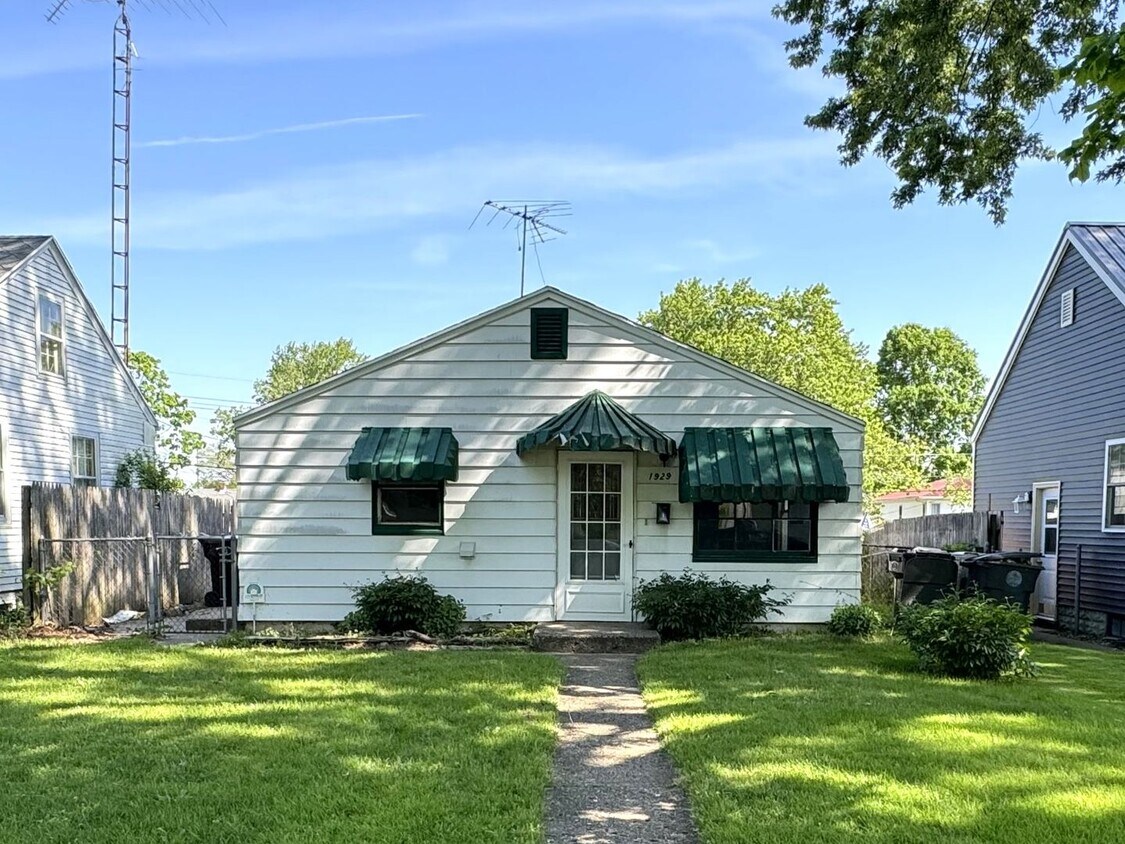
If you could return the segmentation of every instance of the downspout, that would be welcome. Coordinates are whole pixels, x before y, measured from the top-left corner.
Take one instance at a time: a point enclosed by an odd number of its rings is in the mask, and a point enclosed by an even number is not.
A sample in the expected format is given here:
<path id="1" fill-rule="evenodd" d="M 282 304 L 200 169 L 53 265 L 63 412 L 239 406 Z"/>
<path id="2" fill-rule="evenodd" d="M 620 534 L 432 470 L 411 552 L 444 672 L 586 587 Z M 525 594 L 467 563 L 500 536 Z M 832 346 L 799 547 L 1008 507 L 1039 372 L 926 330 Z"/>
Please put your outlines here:
<path id="1" fill-rule="evenodd" d="M 1080 609 L 1081 605 L 1080 596 L 1081 571 L 1082 563 L 1083 547 L 1080 543 L 1077 547 L 1075 569 L 1074 604 L 1075 613 L 1074 624 L 1074 634 L 1079 636 L 1080 628 Z"/>

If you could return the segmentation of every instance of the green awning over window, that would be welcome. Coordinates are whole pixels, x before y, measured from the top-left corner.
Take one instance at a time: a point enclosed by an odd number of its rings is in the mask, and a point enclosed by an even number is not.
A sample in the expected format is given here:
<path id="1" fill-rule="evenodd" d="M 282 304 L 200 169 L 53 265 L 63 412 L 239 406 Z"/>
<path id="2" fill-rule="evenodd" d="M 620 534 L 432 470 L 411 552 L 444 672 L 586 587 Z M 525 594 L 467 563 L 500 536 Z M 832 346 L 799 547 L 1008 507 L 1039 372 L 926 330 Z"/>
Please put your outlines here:
<path id="1" fill-rule="evenodd" d="M 450 428 L 406 427 L 365 427 L 353 447 L 347 461 L 347 479 L 352 480 L 370 479 L 374 481 L 455 481 L 458 474 L 458 443 Z"/>
<path id="2" fill-rule="evenodd" d="M 829 428 L 755 427 L 751 428 L 686 428 L 679 452 L 680 463 L 679 494 L 680 502 L 757 502 L 761 501 L 846 502 L 849 494 L 847 478 L 835 439 Z"/>
<path id="3" fill-rule="evenodd" d="M 675 441 L 641 419 L 627 411 L 602 391 L 593 391 L 568 408 L 517 440 L 517 454 L 521 455 L 540 447 L 551 446 L 574 451 L 639 451 L 656 453 L 663 458 L 676 454 Z"/>

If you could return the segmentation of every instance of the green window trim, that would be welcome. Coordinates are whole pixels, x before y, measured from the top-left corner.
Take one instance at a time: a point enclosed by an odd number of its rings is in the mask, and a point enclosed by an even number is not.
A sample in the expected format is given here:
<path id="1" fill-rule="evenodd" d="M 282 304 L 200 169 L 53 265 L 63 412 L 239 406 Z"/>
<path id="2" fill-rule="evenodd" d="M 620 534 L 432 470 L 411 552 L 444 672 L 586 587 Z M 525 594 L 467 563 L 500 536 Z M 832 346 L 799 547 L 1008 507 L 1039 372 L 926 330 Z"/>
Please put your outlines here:
<path id="1" fill-rule="evenodd" d="M 532 308 L 530 312 L 531 316 L 530 347 L 530 357 L 534 360 L 565 360 L 568 356 L 569 312 L 567 308 Z"/>
<path id="2" fill-rule="evenodd" d="M 441 536 L 445 534 L 444 502 L 445 496 L 445 482 L 417 482 L 388 483 L 372 483 L 372 535 L 379 536 Z M 383 490 L 405 490 L 407 489 L 438 490 L 438 519 L 433 522 L 385 522 L 380 519 L 381 494 Z"/>
<path id="3" fill-rule="evenodd" d="M 724 548 L 706 547 L 704 535 L 700 528 L 700 521 L 715 521 L 716 517 L 709 511 L 721 505 L 711 502 L 696 503 L 693 508 L 692 533 L 692 562 L 722 562 L 752 564 L 767 563 L 814 564 L 818 562 L 818 504 L 808 502 L 808 516 L 788 518 L 778 515 L 794 502 L 756 502 L 755 507 L 768 504 L 773 508 L 772 515 L 755 517 L 747 516 L 718 517 L 725 521 L 729 521 L 738 535 L 736 523 L 740 521 L 753 523 L 767 519 L 770 523 L 769 533 L 772 544 L 778 541 L 777 526 L 782 523 L 808 523 L 808 551 L 778 550 L 767 550 L 759 548 Z M 783 533 L 790 536 L 787 528 Z"/>

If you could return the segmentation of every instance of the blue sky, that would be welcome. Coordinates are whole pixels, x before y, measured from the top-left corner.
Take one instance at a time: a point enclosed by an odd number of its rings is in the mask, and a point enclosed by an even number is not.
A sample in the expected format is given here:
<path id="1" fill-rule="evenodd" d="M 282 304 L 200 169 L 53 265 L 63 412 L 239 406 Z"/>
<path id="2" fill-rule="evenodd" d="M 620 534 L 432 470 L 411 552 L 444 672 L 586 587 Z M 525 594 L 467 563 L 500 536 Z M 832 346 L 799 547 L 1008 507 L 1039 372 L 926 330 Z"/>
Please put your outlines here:
<path id="1" fill-rule="evenodd" d="M 160 11 L 158 0 L 145 0 L 151 11 L 135 3 L 133 345 L 157 355 L 205 418 L 217 403 L 244 401 L 279 343 L 349 336 L 368 354 L 380 353 L 517 295 L 519 259 L 513 232 L 469 226 L 482 200 L 526 196 L 569 199 L 575 206 L 566 237 L 539 250 L 545 281 L 631 317 L 651 306 L 682 277 L 749 278 L 767 291 L 822 282 L 830 286 L 855 337 L 876 349 L 888 326 L 908 321 L 951 326 L 977 349 L 986 374 L 994 373 L 1065 220 L 1118 219 L 1119 188 L 1070 185 L 1061 166 L 1033 165 L 1021 171 L 1007 224 L 997 229 L 978 207 L 941 208 L 928 196 L 904 211 L 890 207 L 891 174 L 877 161 L 846 170 L 837 163 L 834 137 L 803 128 L 802 118 L 834 90 L 818 73 L 789 70 L 781 46 L 788 30 L 768 16 L 769 2 L 606 0 L 522 7 L 504 2 L 270 2 L 213 0 L 227 25 Z M 56 234 L 103 315 L 109 304 L 108 199 L 112 4 L 77 0 L 57 25 L 44 22 L 48 0 L 7 4 L 0 81 L 7 118 L 0 144 L 0 232 Z M 1057 120 L 1044 113 L 1043 128 L 1059 138 Z M 529 260 L 530 287 L 541 283 L 537 265 Z"/>

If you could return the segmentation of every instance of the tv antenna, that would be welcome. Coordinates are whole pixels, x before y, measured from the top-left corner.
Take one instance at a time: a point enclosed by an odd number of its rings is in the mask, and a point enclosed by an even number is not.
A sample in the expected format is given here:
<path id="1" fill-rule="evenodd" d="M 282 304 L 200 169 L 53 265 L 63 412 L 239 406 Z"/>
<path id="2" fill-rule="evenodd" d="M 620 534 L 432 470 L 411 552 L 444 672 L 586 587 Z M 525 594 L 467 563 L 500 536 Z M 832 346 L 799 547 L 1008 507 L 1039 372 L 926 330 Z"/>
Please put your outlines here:
<path id="1" fill-rule="evenodd" d="M 470 230 L 487 208 L 493 212 L 485 225 L 490 225 L 498 216 L 505 215 L 504 229 L 516 224 L 519 231 L 519 251 L 521 256 L 520 275 L 520 296 L 525 294 L 526 255 L 529 236 L 538 262 L 538 246 L 567 234 L 566 230 L 557 226 L 553 221 L 559 218 L 571 216 L 571 204 L 564 200 L 489 200 L 484 203 L 470 226 Z M 542 266 L 539 262 L 540 275 L 542 279 Z"/>
<path id="2" fill-rule="evenodd" d="M 129 358 L 131 170 L 131 102 L 133 59 L 138 56 L 132 37 L 127 0 L 87 0 L 91 2 L 115 3 L 119 11 L 114 25 L 113 58 L 111 241 L 111 337 L 115 347 L 127 364 Z M 212 16 L 226 24 L 210 0 L 135 0 L 139 5 L 149 11 L 156 7 L 170 15 L 177 11 L 186 18 L 196 18 L 210 24 Z M 72 6 L 75 0 L 55 0 L 45 17 L 49 23 L 56 23 Z"/>

